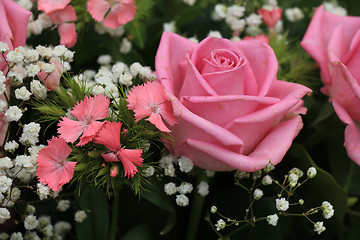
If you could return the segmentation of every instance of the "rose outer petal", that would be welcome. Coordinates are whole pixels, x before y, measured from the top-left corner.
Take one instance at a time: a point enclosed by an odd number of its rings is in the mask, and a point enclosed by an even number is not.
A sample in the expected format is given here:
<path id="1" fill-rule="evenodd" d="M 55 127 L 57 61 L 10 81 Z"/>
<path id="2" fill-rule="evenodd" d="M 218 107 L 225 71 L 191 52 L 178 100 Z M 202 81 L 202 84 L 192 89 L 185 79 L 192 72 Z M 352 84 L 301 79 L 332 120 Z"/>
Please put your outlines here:
<path id="1" fill-rule="evenodd" d="M 183 82 L 184 74 L 181 70 L 181 67 L 179 63 L 183 62 L 186 58 L 186 53 L 191 54 L 197 44 L 189 40 L 174 33 L 164 32 L 161 38 L 161 43 L 156 54 L 155 60 L 155 64 L 157 76 L 162 85 L 177 97 Z"/>
<path id="2" fill-rule="evenodd" d="M 337 114 L 342 121 L 347 124 L 347 126 L 345 130 L 345 141 L 344 145 L 350 158 L 359 165 L 360 165 L 360 131 L 352 119 L 345 110 L 340 104 L 338 104 L 336 100 L 333 100 L 332 103 L 335 110 Z"/>

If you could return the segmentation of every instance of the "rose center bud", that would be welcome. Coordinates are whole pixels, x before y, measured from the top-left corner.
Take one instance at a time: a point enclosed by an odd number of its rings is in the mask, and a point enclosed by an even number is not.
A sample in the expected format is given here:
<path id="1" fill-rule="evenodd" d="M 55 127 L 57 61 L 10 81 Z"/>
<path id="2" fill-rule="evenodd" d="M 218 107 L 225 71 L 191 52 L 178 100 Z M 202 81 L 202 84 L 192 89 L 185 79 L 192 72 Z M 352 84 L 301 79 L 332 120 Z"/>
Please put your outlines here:
<path id="1" fill-rule="evenodd" d="M 209 59 L 204 59 L 204 65 L 201 71 L 201 74 L 204 74 L 214 72 L 221 72 L 225 71 L 239 68 L 245 64 L 245 62 L 236 51 L 230 50 L 220 49 L 216 49 L 212 51 L 210 56 Z"/>

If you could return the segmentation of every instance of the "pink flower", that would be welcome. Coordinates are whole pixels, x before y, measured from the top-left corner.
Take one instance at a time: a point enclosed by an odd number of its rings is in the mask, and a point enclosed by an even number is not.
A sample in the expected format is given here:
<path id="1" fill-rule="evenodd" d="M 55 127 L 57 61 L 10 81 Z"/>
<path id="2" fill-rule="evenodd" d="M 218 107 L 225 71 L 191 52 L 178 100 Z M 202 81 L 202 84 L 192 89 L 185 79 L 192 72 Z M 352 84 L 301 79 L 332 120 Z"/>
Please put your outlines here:
<path id="1" fill-rule="evenodd" d="M 60 63 L 56 60 L 54 62 L 55 68 L 52 73 L 47 73 L 43 71 L 39 72 L 37 76 L 38 76 L 39 80 L 45 85 L 48 91 L 52 91 L 57 89 L 59 88 L 60 80 L 63 70 L 63 68 Z"/>
<path id="2" fill-rule="evenodd" d="M 275 165 L 280 162 L 302 127 L 302 121 L 299 113 L 305 112 L 301 98 L 311 90 L 302 85 L 278 80 L 276 79 L 278 64 L 276 57 L 270 46 L 257 40 L 250 40 L 234 42 L 225 39 L 209 37 L 198 44 L 173 33 L 163 33 L 155 60 L 156 72 L 159 80 L 167 91 L 173 105 L 174 115 L 179 118 L 179 123 L 170 128 L 174 140 L 169 146 L 170 150 L 177 156 L 187 156 L 199 167 L 211 170 L 224 171 L 239 169 L 245 171 L 255 171 L 263 168 L 270 162 Z"/>
<path id="3" fill-rule="evenodd" d="M 61 10 L 65 8 L 70 2 L 72 0 L 38 0 L 38 5 L 37 3 L 38 9 L 39 10 L 41 10 L 48 14 L 49 13 L 57 10 Z"/>
<path id="4" fill-rule="evenodd" d="M 48 146 L 40 150 L 38 154 L 37 160 L 38 166 L 36 174 L 40 182 L 46 184 L 54 191 L 58 191 L 64 184 L 68 182 L 72 179 L 75 167 L 78 162 L 71 162 L 66 160 L 70 153 L 71 153 L 71 149 L 67 145 L 64 139 L 54 137 L 48 141 Z"/>
<path id="5" fill-rule="evenodd" d="M 263 20 L 269 29 L 273 29 L 277 23 L 281 18 L 282 14 L 282 9 L 280 8 L 273 8 L 271 11 L 266 9 L 260 9 L 258 10 L 258 14 L 261 15 Z"/>
<path id="6" fill-rule="evenodd" d="M 267 36 L 263 34 L 260 34 L 254 37 L 250 36 L 246 36 L 242 39 L 244 40 L 248 40 L 255 39 L 263 42 L 268 44 L 269 42 L 269 37 L 267 37 Z"/>
<path id="7" fill-rule="evenodd" d="M 73 47 L 75 44 L 77 40 L 77 35 L 74 21 L 76 21 L 76 14 L 74 8 L 70 5 L 69 5 L 65 7 L 65 8 L 54 11 L 47 13 L 51 20 L 54 24 L 58 25 L 58 30 L 60 37 L 60 44 L 64 45 L 67 47 Z"/>
<path id="8" fill-rule="evenodd" d="M 72 120 L 66 117 L 62 117 L 62 120 L 58 124 L 58 132 L 62 138 L 69 142 L 73 143 L 80 137 L 80 141 L 76 146 L 80 146 L 84 145 L 92 140 L 100 129 L 103 126 L 104 122 L 97 121 L 108 117 L 108 107 L 110 103 L 109 99 L 102 95 L 96 95 L 92 97 L 85 96 L 85 98 L 74 106 L 73 110 L 69 113 L 79 121 Z"/>
<path id="9" fill-rule="evenodd" d="M 97 21 L 102 22 L 107 27 L 114 29 L 131 21 L 135 17 L 136 9 L 135 2 L 132 0 L 88 0 L 87 5 L 88 11 L 93 18 Z M 108 10 L 110 12 L 107 14 Z"/>
<path id="10" fill-rule="evenodd" d="M 134 110 L 135 114 L 136 122 L 146 117 L 150 117 L 146 119 L 153 124 L 160 130 L 166 132 L 171 132 L 165 125 L 162 119 L 163 119 L 170 125 L 174 125 L 177 121 L 173 114 L 172 104 L 169 99 L 166 95 L 163 86 L 157 82 L 149 82 L 141 86 L 137 86 L 132 89 L 127 96 L 128 107 L 130 110 Z"/>
<path id="11" fill-rule="evenodd" d="M 29 18 L 32 13 L 21 7 L 15 2 L 12 0 L 0 0 L 0 41 L 4 42 L 8 44 L 10 51 L 17 47 L 25 45 L 27 31 L 27 27 Z M 7 65 L 4 59 L 0 53 L 0 71 L 4 70 Z"/>
<path id="12" fill-rule="evenodd" d="M 102 129 L 101 128 L 94 140 L 94 142 L 102 145 L 109 149 L 109 152 L 103 153 L 101 154 L 106 162 L 120 162 L 123 164 L 125 172 L 124 176 L 133 177 L 138 171 L 136 166 L 141 166 L 143 161 L 142 156 L 141 158 L 142 153 L 142 149 L 126 149 L 121 147 L 120 137 L 122 124 L 119 122 L 109 122 L 107 121 Z"/>
<path id="13" fill-rule="evenodd" d="M 360 17 L 340 16 L 331 13 L 325 12 L 323 6 L 319 6 L 316 11 L 305 35 L 300 45 L 317 61 L 320 67 L 322 80 L 324 85 L 322 92 L 328 95 L 336 112 L 339 117 L 347 126 L 345 130 L 345 147 L 350 158 L 360 166 L 360 131 L 358 125 L 360 121 L 360 51 Z"/>

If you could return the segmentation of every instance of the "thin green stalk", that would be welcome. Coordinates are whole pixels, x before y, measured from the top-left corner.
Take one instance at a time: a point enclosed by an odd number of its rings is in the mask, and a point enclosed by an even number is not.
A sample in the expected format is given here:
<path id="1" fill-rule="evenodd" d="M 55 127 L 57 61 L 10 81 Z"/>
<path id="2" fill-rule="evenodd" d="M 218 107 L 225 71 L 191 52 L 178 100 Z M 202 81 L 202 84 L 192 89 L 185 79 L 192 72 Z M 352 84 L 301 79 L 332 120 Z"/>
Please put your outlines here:
<path id="1" fill-rule="evenodd" d="M 345 191 L 348 192 L 350 186 L 351 180 L 353 176 L 354 172 L 355 164 L 352 160 L 350 163 L 350 168 L 349 172 L 347 176 L 346 182 L 344 188 Z"/>
<path id="2" fill-rule="evenodd" d="M 185 240 L 195 240 L 197 236 L 197 232 L 199 224 L 203 210 L 204 200 L 205 202 L 205 197 L 201 196 L 196 190 L 195 192 L 194 190 L 192 203 L 191 210 L 188 223 L 186 236 Z M 197 179 L 196 186 L 202 181 L 207 179 L 207 177 L 204 173 L 199 175 Z"/>
<path id="3" fill-rule="evenodd" d="M 119 190 L 115 192 L 113 201 L 113 205 L 111 221 L 110 229 L 109 240 L 114 240 L 118 239 L 116 237 L 118 230 L 118 221 L 119 211 L 120 199 L 119 194 L 120 196 L 120 192 Z"/>

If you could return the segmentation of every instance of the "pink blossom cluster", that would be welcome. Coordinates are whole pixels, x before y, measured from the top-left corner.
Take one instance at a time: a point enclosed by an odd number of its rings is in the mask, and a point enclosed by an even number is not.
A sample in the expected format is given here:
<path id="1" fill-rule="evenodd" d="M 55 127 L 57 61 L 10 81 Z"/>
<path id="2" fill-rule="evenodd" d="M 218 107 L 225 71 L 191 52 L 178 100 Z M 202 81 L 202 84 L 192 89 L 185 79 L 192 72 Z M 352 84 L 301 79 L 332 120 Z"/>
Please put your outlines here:
<path id="1" fill-rule="evenodd" d="M 77 36 L 75 23 L 77 19 L 75 8 L 70 3 L 71 0 L 38 0 L 38 10 L 44 11 L 50 18 L 53 23 L 58 26 L 58 30 L 60 37 L 60 44 L 70 47 L 74 46 L 77 40 Z M 129 22 L 134 18 L 136 11 L 135 1 L 131 0 L 117 0 L 113 1 L 103 0 L 89 0 L 87 3 L 87 9 L 94 20 L 102 22 L 104 26 L 114 29 Z"/>

